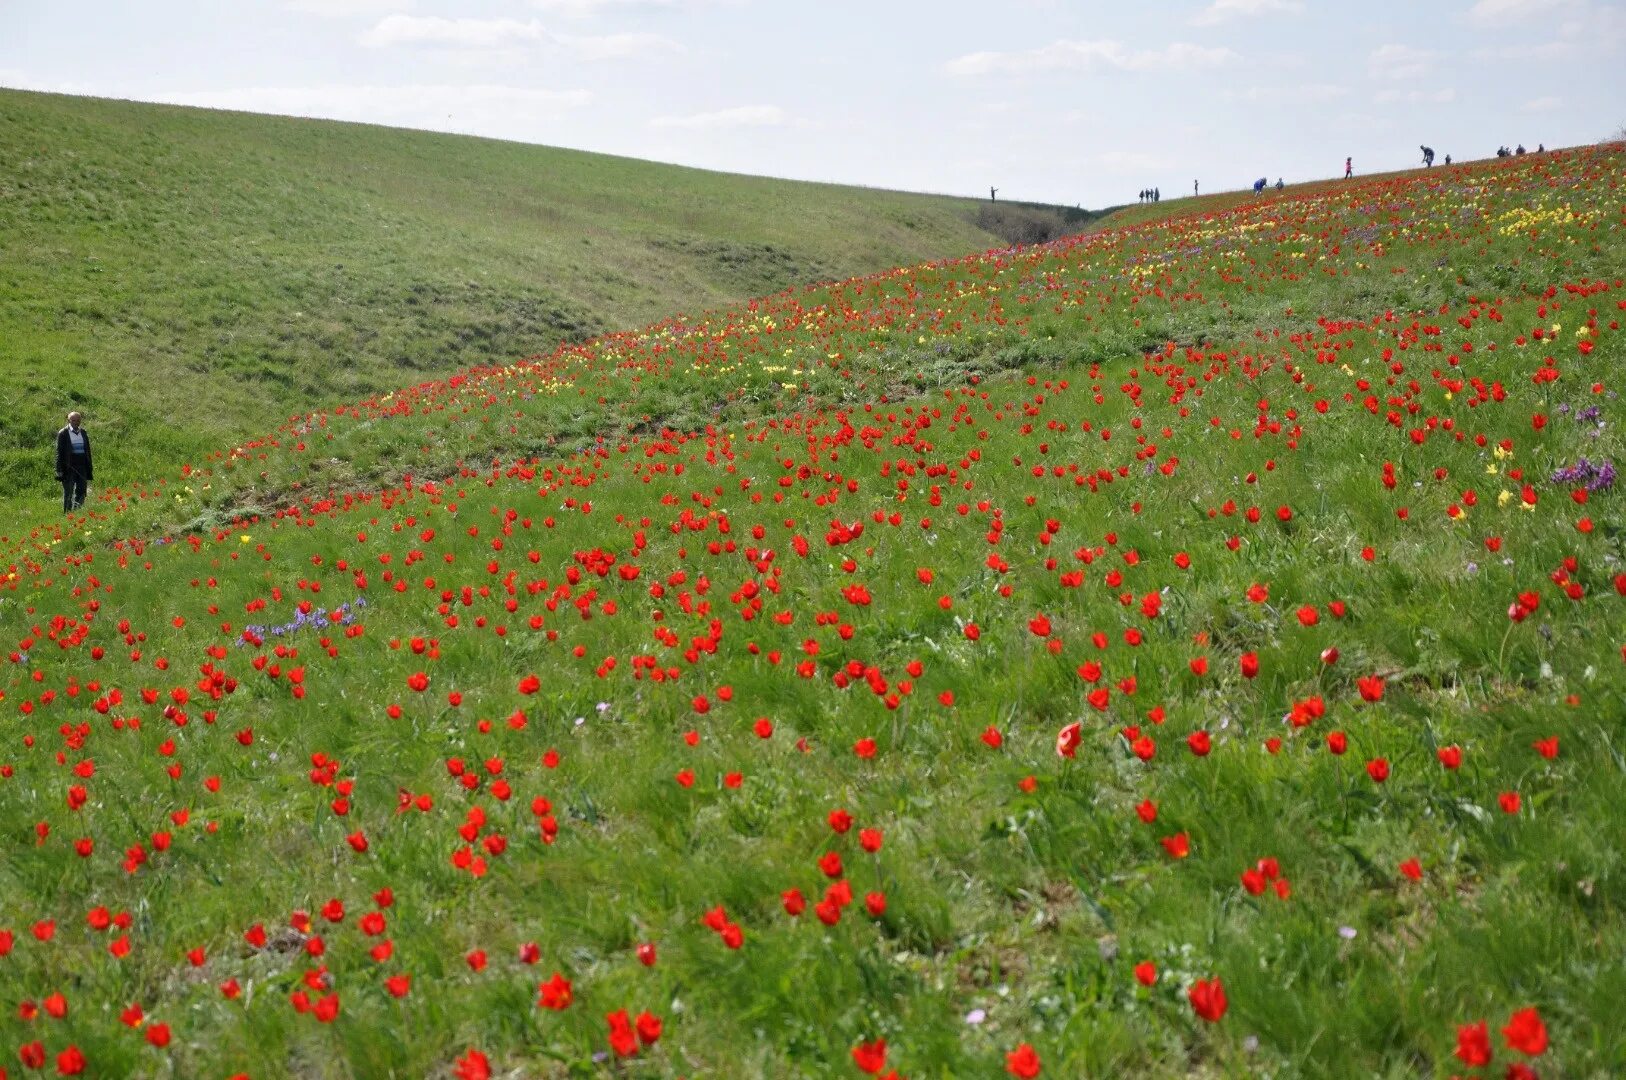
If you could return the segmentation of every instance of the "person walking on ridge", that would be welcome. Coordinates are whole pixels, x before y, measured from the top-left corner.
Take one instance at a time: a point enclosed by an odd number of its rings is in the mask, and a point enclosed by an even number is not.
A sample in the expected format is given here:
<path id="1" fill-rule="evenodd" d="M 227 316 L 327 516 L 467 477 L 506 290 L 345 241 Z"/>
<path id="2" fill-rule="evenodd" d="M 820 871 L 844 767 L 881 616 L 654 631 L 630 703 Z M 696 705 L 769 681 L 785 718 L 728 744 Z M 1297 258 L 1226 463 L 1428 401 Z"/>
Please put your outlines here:
<path id="1" fill-rule="evenodd" d="M 1348 179 L 1352 177 L 1352 157 L 1346 157 L 1344 178 Z"/>
<path id="2" fill-rule="evenodd" d="M 87 487 L 93 476 L 91 441 L 87 432 L 82 426 L 82 414 L 72 410 L 67 416 L 67 425 L 58 431 L 56 439 L 56 477 L 63 486 L 65 514 L 82 507 L 86 496 Z"/>

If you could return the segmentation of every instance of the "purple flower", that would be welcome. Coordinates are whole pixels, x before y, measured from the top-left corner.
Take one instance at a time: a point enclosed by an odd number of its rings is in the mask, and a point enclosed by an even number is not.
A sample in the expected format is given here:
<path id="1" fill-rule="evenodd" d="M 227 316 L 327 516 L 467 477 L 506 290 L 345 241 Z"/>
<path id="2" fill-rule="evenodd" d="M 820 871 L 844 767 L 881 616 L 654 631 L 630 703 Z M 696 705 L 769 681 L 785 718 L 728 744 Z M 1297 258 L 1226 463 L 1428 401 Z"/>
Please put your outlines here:
<path id="1" fill-rule="evenodd" d="M 340 618 L 333 620 L 328 609 L 316 608 L 308 613 L 297 609 L 291 622 L 277 626 L 249 625 L 244 628 L 243 635 L 239 636 L 236 643 L 239 648 L 249 644 L 249 635 L 262 640 L 268 637 L 279 637 L 306 629 L 330 625 L 351 625 L 354 621 L 354 611 L 367 605 L 364 598 L 358 597 L 340 604 L 333 610 Z"/>
<path id="2" fill-rule="evenodd" d="M 1555 470 L 1550 477 L 1551 483 L 1573 487 L 1583 487 L 1589 492 L 1594 493 L 1606 490 L 1612 487 L 1615 481 L 1616 471 L 1612 462 L 1607 460 L 1594 464 L 1584 457 L 1577 460 L 1575 464 Z"/>

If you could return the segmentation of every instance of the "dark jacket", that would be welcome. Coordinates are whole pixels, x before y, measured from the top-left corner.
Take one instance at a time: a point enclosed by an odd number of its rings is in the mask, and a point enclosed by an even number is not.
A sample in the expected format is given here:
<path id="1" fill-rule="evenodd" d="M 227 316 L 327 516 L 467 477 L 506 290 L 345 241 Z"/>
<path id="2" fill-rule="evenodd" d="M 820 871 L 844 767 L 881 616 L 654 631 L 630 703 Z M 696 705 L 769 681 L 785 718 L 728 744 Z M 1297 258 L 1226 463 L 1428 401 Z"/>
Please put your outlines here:
<path id="1" fill-rule="evenodd" d="M 71 471 L 80 474 L 88 481 L 93 479 L 92 453 L 91 440 L 87 430 L 81 426 L 80 432 L 84 437 L 84 453 L 79 460 L 83 467 L 75 470 L 76 456 L 73 452 L 68 427 L 64 426 L 57 434 L 56 471 L 57 479 L 61 481 L 69 475 Z"/>

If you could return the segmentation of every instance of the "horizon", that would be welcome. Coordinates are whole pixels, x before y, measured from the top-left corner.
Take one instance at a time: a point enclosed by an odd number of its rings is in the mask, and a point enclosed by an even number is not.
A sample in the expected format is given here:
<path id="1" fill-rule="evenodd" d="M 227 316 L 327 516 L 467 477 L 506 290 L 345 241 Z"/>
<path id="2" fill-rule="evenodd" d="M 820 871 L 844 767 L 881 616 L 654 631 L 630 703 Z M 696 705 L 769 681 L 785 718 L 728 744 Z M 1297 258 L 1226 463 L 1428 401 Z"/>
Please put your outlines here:
<path id="1" fill-rule="evenodd" d="M 1417 167 L 1419 142 L 1461 161 L 1490 157 L 1500 145 L 1554 148 L 1603 141 L 1620 130 L 1626 79 L 1608 58 L 1626 50 L 1626 13 L 1594 0 L 1461 0 L 1418 13 L 1388 1 L 1375 10 L 1322 10 L 1295 0 L 1183 0 L 1160 11 L 1016 0 L 1021 17 L 990 28 L 969 4 L 897 5 L 877 12 L 838 2 L 827 19 L 801 20 L 752 0 L 475 0 L 450 6 L 411 0 L 266 0 L 227 12 L 176 0 L 137 10 L 104 1 L 74 13 L 29 0 L 5 14 L 14 29 L 0 44 L 0 87 L 370 124 L 605 154 L 727 173 L 982 199 L 993 186 L 1006 201 L 1100 208 L 1133 203 L 1140 188 L 1160 187 L 1164 197 L 1244 188 L 1260 175 L 1294 184 L 1340 175 L 1347 156 L 1359 175 Z M 1562 87 L 1507 78 L 1509 66 L 1550 65 L 1576 54 L 1592 62 L 1566 65 Z M 1341 42 L 1333 68 L 1313 58 L 1327 40 Z M 865 34 L 848 34 L 847 10 L 863 11 Z"/>

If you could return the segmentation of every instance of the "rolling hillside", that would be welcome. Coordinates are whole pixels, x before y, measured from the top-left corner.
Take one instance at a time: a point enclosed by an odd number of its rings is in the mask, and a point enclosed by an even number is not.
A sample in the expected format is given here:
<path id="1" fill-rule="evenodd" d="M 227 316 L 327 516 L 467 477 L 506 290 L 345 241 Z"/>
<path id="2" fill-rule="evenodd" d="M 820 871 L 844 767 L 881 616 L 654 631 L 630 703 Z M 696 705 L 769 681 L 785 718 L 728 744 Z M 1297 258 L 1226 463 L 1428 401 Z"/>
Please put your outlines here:
<path id="1" fill-rule="evenodd" d="M 499 364 L 595 334 L 779 289 L 998 245 L 1000 240 L 975 226 L 972 200 L 746 177 L 530 145 L 368 126 L 0 90 L 0 383 L 7 422 L 0 430 L 0 496 L 48 497 L 52 487 L 42 447 L 69 407 L 86 409 L 103 438 L 99 481 L 124 484 L 146 476 L 153 461 L 171 461 L 260 433 L 288 415 L 478 365 Z"/>

